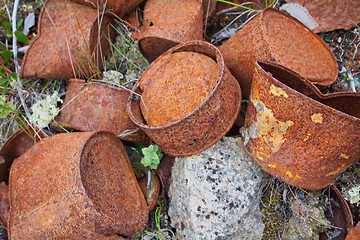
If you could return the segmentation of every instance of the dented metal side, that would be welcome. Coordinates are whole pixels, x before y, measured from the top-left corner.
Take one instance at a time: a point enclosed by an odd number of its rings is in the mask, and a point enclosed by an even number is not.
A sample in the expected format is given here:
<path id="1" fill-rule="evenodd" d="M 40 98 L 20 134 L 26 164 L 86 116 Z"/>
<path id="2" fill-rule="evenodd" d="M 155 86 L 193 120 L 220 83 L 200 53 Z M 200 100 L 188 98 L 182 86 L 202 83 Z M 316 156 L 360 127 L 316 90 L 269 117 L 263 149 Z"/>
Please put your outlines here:
<path id="1" fill-rule="evenodd" d="M 83 77 L 88 78 L 99 73 L 103 66 L 103 56 L 110 52 L 110 42 L 102 35 L 99 37 L 100 34 L 105 34 L 109 40 L 115 31 L 108 25 L 113 21 L 112 16 L 108 13 L 101 14 L 94 9 L 69 1 L 57 0 L 48 0 L 42 9 L 39 18 L 38 29 L 39 35 L 31 44 L 24 57 L 21 70 L 21 77 L 26 78 L 64 78 Z"/>
<path id="2" fill-rule="evenodd" d="M 252 78 L 254 73 L 255 65 L 256 61 L 260 60 L 273 61 L 282 65 L 296 72 L 312 82 L 321 86 L 326 86 L 331 84 L 336 81 L 338 72 L 338 67 L 334 56 L 328 47 L 322 39 L 296 19 L 281 11 L 271 8 L 267 8 L 261 12 L 222 45 L 219 48 L 224 57 L 225 62 L 230 71 L 234 75 L 241 85 L 243 97 L 248 100 L 250 94 Z"/>
<path id="3" fill-rule="evenodd" d="M 147 144 L 151 141 L 142 130 L 131 121 L 127 109 L 127 101 L 130 94 L 130 90 L 107 85 L 97 82 L 91 82 L 85 83 L 85 80 L 74 79 L 70 79 L 67 89 L 67 94 L 59 114 L 55 119 L 57 123 L 63 126 L 81 131 L 108 131 L 113 133 L 124 140 L 138 142 L 142 142 Z M 54 124 L 53 127 L 58 130 L 62 130 L 58 126 Z"/>
<path id="4" fill-rule="evenodd" d="M 298 76 L 294 72 L 293 79 L 288 79 L 292 74 L 282 74 L 287 77 L 283 79 L 277 64 L 268 62 L 256 64 L 249 104 L 246 115 L 245 124 L 241 131 L 245 147 L 255 162 L 272 175 L 292 185 L 306 189 L 315 190 L 323 188 L 330 184 L 335 178 L 353 163 L 359 160 L 360 156 L 360 119 L 325 105 L 298 92 L 283 83 L 289 82 L 295 83 Z M 355 103 L 359 102 L 359 95 L 352 95 Z M 277 72 L 276 76 L 280 79 L 279 81 L 272 76 L 272 71 Z M 267 72 L 261 67 L 266 65 Z M 328 100 L 329 97 L 317 96 Z M 287 71 L 283 67 L 281 71 Z"/>
<path id="5" fill-rule="evenodd" d="M 160 148 L 164 152 L 172 156 L 181 156 L 192 155 L 200 152 L 211 146 L 221 139 L 233 125 L 240 110 L 241 100 L 241 91 L 238 83 L 225 66 L 222 56 L 217 48 L 210 44 L 202 41 L 193 41 L 180 44 L 166 52 L 149 66 L 135 85 L 130 96 L 128 104 L 128 110 L 132 121 L 142 129 Z M 149 80 L 154 81 L 158 80 L 152 77 L 154 72 L 162 72 L 161 68 L 164 59 L 168 59 L 172 54 L 178 52 L 197 52 L 213 59 L 217 65 L 217 70 L 213 73 L 216 77 L 216 83 L 212 90 L 202 102 L 202 103 L 194 108 L 191 112 L 177 120 L 162 126 L 151 126 L 146 123 L 142 115 L 134 112 L 139 106 L 141 100 L 135 96 L 135 92 L 141 96 L 142 92 L 139 85 L 143 84 L 146 85 Z M 197 76 L 197 72 L 202 72 L 196 68 L 195 64 L 195 73 L 192 75 Z M 192 78 L 185 73 L 184 80 Z M 171 97 L 178 97 L 175 93 Z M 177 76 L 179 80 L 182 76 Z M 191 64 L 191 58 L 188 63 Z M 199 66 L 200 68 L 205 66 Z"/>
<path id="6" fill-rule="evenodd" d="M 87 132 L 85 133 L 72 133 L 60 134 L 44 139 L 21 156 L 15 160 L 11 168 L 9 186 L 10 204 L 9 235 L 11 239 L 122 239 L 118 234 L 125 236 L 130 236 L 145 226 L 148 217 L 147 204 L 136 179 L 125 150 L 119 139 L 113 134 L 106 132 Z"/>

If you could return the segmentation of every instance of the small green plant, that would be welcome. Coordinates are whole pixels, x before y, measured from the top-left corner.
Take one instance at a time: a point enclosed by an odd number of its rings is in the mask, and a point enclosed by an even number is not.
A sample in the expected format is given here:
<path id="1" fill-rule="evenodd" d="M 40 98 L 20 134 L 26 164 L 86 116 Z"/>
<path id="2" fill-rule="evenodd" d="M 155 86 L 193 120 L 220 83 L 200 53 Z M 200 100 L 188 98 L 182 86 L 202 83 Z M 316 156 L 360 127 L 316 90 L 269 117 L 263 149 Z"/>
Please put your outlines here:
<path id="1" fill-rule="evenodd" d="M 164 240 L 169 238 L 170 235 L 170 237 L 174 236 L 174 233 L 169 229 L 162 229 L 160 224 L 161 220 L 161 206 L 160 206 L 156 208 L 154 216 L 157 230 L 156 233 L 145 230 L 144 232 L 148 235 L 146 236 L 151 236 L 156 238 L 156 240 Z M 145 239 L 144 237 L 143 239 Z"/>
<path id="2" fill-rule="evenodd" d="M 142 164 L 146 167 L 148 167 L 152 169 L 156 169 L 163 155 L 161 151 L 157 145 L 150 145 L 149 147 L 145 147 L 141 150 L 144 157 L 141 161 Z"/>
<path id="3" fill-rule="evenodd" d="M 28 44 L 29 42 L 27 38 L 23 33 L 19 31 L 19 29 L 25 20 L 21 19 L 17 22 L 16 27 L 15 35 L 18 41 L 22 43 Z M 12 28 L 10 23 L 9 22 L 5 22 L 3 26 L 4 26 L 6 33 L 6 37 L 11 38 L 12 38 Z"/>

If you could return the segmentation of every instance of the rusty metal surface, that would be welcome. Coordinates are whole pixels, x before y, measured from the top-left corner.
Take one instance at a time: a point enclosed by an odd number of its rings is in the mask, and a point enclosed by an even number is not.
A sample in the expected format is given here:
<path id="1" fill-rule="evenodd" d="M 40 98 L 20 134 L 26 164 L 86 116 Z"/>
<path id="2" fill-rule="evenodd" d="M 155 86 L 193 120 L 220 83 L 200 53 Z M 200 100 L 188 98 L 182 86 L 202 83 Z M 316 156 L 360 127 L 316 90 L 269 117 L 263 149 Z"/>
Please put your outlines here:
<path id="1" fill-rule="evenodd" d="M 31 126 L 26 126 L 17 131 L 7 140 L 3 146 L 0 151 L 0 182 L 4 182 L 8 184 L 9 173 L 12 162 L 23 154 L 34 145 L 42 139 L 46 137 L 44 133 L 35 127 Z"/>
<path id="2" fill-rule="evenodd" d="M 110 50 L 110 44 L 103 34 L 108 35 L 110 40 L 114 31 L 109 25 L 112 21 L 111 15 L 107 14 L 102 15 L 93 9 L 71 2 L 60 0 L 48 0 L 46 4 L 42 9 L 39 17 L 38 32 L 38 38 L 33 41 L 26 52 L 21 69 L 21 76 L 24 78 L 36 77 L 34 78 L 58 78 L 89 77 L 98 72 L 103 67 L 102 59 Z M 100 32 L 98 31 L 100 22 Z"/>
<path id="3" fill-rule="evenodd" d="M 216 8 L 217 1 L 215 0 L 202 0 L 203 12 L 203 16 L 204 20 L 208 17 L 210 17 L 214 12 Z"/>
<path id="4" fill-rule="evenodd" d="M 249 105 L 246 114 L 245 124 L 242 132 L 245 148 L 259 166 L 277 178 L 294 186 L 312 190 L 316 190 L 326 187 L 341 173 L 360 158 L 360 136 L 360 121 L 359 117 L 360 93 L 347 93 L 347 99 L 357 108 L 349 109 L 355 112 L 343 113 L 340 103 L 335 109 L 320 102 L 335 96 L 324 96 L 309 82 L 296 73 L 274 63 L 264 62 L 256 65 Z M 317 101 L 299 92 L 300 91 L 314 97 Z M 314 91 L 311 95 L 309 85 L 313 87 Z M 307 81 L 308 88 L 303 87 Z M 342 97 L 338 95 L 338 100 Z"/>
<path id="5" fill-rule="evenodd" d="M 132 10 L 142 3 L 145 0 L 93 0 L 70 0 L 72 1 L 85 6 L 91 7 L 97 9 L 103 10 L 104 7 L 109 10 L 110 10 L 115 13 L 118 17 L 122 18 L 123 17 Z"/>
<path id="6" fill-rule="evenodd" d="M 330 185 L 328 190 L 328 197 L 330 198 L 329 202 L 331 205 L 331 211 L 329 220 L 331 221 L 331 225 L 341 228 L 337 230 L 338 235 L 335 237 L 329 237 L 325 232 L 320 234 L 319 240 L 342 240 L 346 237 L 348 230 L 353 227 L 353 217 L 350 209 L 347 202 L 342 196 L 341 192 L 337 189 L 335 185 Z"/>
<path id="7" fill-rule="evenodd" d="M 142 92 L 142 100 L 140 104 L 142 115 L 149 126 L 164 126 L 183 118 L 197 108 L 207 97 L 210 94 L 217 83 L 219 72 L 218 65 L 212 58 L 208 57 L 203 54 L 194 52 L 176 52 L 159 59 L 155 67 L 149 70 L 140 84 L 140 88 Z M 161 92 L 161 97 L 158 96 Z"/>
<path id="8" fill-rule="evenodd" d="M 232 126 L 240 110 L 241 98 L 241 91 L 238 83 L 225 66 L 222 56 L 216 47 L 208 43 L 201 41 L 193 41 L 181 44 L 169 50 L 149 66 L 135 85 L 129 99 L 128 106 L 128 110 L 131 118 L 134 123 L 143 129 L 146 134 L 158 145 L 162 151 L 172 156 L 183 156 L 195 154 L 200 152 L 211 146 L 223 137 Z M 161 74 L 163 61 L 165 59 L 169 59 L 173 53 L 179 53 L 181 52 L 193 52 L 200 53 L 213 59 L 218 64 L 216 85 L 211 92 L 201 104 L 189 114 L 176 121 L 164 126 L 151 126 L 145 123 L 143 116 L 137 112 L 140 106 L 141 97 L 137 96 L 143 94 L 139 86 L 144 82 L 151 81 L 151 76 L 155 73 Z M 183 75 L 183 81 L 191 81 L 192 75 Z M 197 68 L 202 68 L 205 66 L 197 66 L 189 62 L 194 68 L 193 72 L 195 73 Z M 158 96 L 162 96 L 166 94 L 159 89 Z M 176 92 L 172 96 L 176 98 Z M 175 67 L 174 72 L 178 71 Z"/>
<path id="9" fill-rule="evenodd" d="M 144 56 L 151 61 L 155 60 L 159 56 L 167 50 L 180 43 L 192 40 L 202 40 L 203 36 L 203 9 L 201 0 L 147 0 L 144 9 L 144 29 L 141 33 L 141 36 L 139 42 L 139 48 Z"/>
<path id="10" fill-rule="evenodd" d="M 359 221 L 354 228 L 348 229 L 348 233 L 345 239 L 346 240 L 359 240 L 360 232 L 360 221 Z"/>
<path id="11" fill-rule="evenodd" d="M 331 84 L 337 80 L 338 68 L 337 63 L 332 53 L 322 39 L 295 18 L 278 10 L 272 9 L 265 9 L 223 44 L 219 48 L 224 57 L 225 62 L 227 66 L 240 83 L 243 93 L 243 97 L 248 99 L 251 87 L 251 82 L 257 60 L 263 60 L 274 61 L 289 68 L 315 84 L 322 86 L 326 86 Z"/>
<path id="12" fill-rule="evenodd" d="M 4 183 L 6 182 L 0 182 L 0 224 L 2 224 L 7 230 L 7 225 L 9 214 L 10 206 L 9 201 L 8 186 Z"/>
<path id="13" fill-rule="evenodd" d="M 156 172 L 160 178 L 162 189 L 160 196 L 161 197 L 165 196 L 165 193 L 167 193 L 169 189 L 170 185 L 169 181 L 171 176 L 172 166 L 174 165 L 175 161 L 175 157 L 169 156 L 164 156 L 161 160 L 161 161 L 156 170 Z"/>
<path id="14" fill-rule="evenodd" d="M 114 135 L 108 132 L 90 132 L 82 133 L 72 133 L 60 134 L 46 138 L 33 147 L 19 158 L 15 160 L 11 168 L 9 185 L 11 209 L 10 207 L 9 233 L 10 239 L 121 239 L 117 234 L 124 236 L 130 236 L 145 226 L 147 219 L 147 207 L 145 199 L 138 184 L 125 150 L 120 140 Z"/>
<path id="15" fill-rule="evenodd" d="M 81 131 L 108 131 L 113 133 L 118 136 L 123 140 L 139 142 L 150 143 L 149 139 L 143 131 L 133 123 L 128 115 L 127 108 L 127 101 L 130 94 L 130 90 L 112 86 L 96 82 L 91 82 L 85 83 L 85 80 L 74 79 L 70 79 L 67 89 L 67 93 L 59 115 L 55 120 L 59 124 L 63 126 Z M 56 125 L 52 125 L 57 129 L 60 129 Z"/>
<path id="16" fill-rule="evenodd" d="M 308 13 L 318 25 L 313 30 L 316 32 L 323 32 L 332 31 L 338 29 L 349 29 L 355 27 L 355 25 L 352 20 L 360 24 L 360 4 L 358 0 L 349 0 L 345 1 L 341 0 L 315 0 L 317 1 L 309 0 L 287 0 L 287 3 L 299 4 L 303 7 L 305 7 Z"/>
<path id="17" fill-rule="evenodd" d="M 31 126 L 26 126 L 17 131 L 7 140 L 3 146 L 0 151 L 0 221 L 7 229 L 7 224 L 8 214 L 10 206 L 8 200 L 8 184 L 10 168 L 14 160 L 19 157 L 23 154 L 34 145 L 41 139 L 47 137 L 40 130 L 35 127 Z"/>

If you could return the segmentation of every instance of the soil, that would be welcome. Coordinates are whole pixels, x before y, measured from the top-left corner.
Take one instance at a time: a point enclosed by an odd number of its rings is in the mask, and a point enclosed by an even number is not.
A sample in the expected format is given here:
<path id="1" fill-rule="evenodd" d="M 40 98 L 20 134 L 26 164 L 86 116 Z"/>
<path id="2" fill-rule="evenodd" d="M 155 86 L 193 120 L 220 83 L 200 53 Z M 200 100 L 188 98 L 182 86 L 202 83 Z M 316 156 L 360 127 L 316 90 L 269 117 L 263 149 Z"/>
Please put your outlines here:
<path id="1" fill-rule="evenodd" d="M 280 181 L 273 179 L 269 179 L 263 187 L 262 210 L 264 214 L 263 220 L 266 225 L 263 239 L 283 239 L 289 226 L 287 224 L 289 220 L 294 214 L 290 204 L 294 198 L 300 201 L 304 201 L 310 197 L 316 202 L 313 206 L 324 211 L 326 216 L 329 216 L 329 211 L 328 202 L 324 200 L 323 196 L 326 195 L 326 188 L 322 193 L 301 190 L 290 186 Z M 318 34 L 325 42 L 333 53 L 338 63 L 340 72 L 343 68 L 348 70 L 347 74 L 339 73 L 337 81 L 333 84 L 325 89 L 323 93 L 340 92 L 351 92 L 348 79 L 350 74 L 353 76 L 357 92 L 360 92 L 360 51 L 358 51 L 360 43 L 360 29 L 354 28 L 349 30 L 339 30 Z M 217 46 L 219 46 L 235 33 L 254 13 L 249 12 L 244 14 L 244 10 L 229 11 L 223 10 L 222 13 L 216 14 L 209 18 L 206 27 L 205 39 Z M 170 220 L 167 214 L 168 202 L 166 197 L 161 201 L 160 218 L 155 218 L 155 209 L 149 214 L 149 221 L 145 229 L 135 235 L 130 239 L 156 239 L 148 232 L 157 233 L 163 230 L 162 235 L 163 239 L 171 239 L 172 233 L 176 231 L 170 225 Z M 55 81 L 37 79 L 35 82 L 25 81 L 24 86 L 30 97 L 26 99 L 29 107 L 33 104 L 40 95 L 52 94 L 55 91 L 59 91 L 60 95 L 65 93 L 66 80 L 59 83 Z M 351 197 L 348 192 L 354 187 L 360 186 L 360 162 L 357 162 L 338 177 L 334 184 L 342 193 L 345 199 L 349 202 Z M 141 75 L 141 71 L 134 69 L 120 56 L 114 53 L 109 57 L 109 61 L 106 66 L 108 70 L 113 69 L 116 64 L 118 70 L 125 76 L 125 83 L 136 79 Z M 9 117 L 1 120 L 0 125 L 2 138 L 0 142 L 1 147 L 5 141 L 18 127 Z M 20 4 L 20 11 L 19 15 L 23 18 L 28 14 L 29 9 L 35 10 L 36 17 L 38 16 L 40 7 L 40 1 L 28 0 Z M 132 60 L 137 61 L 142 61 L 139 55 L 119 37 L 117 43 L 129 49 L 127 57 Z M 349 204 L 353 216 L 354 224 L 360 220 L 360 202 Z M 6 41 L 5 30 L 0 25 L 0 39 L 4 47 Z M 5 229 L 0 226 L 0 239 L 7 239 Z M 321 231 L 331 231 L 331 227 L 324 228 L 320 223 L 317 234 Z M 117 28 L 124 32 L 128 31 L 123 24 L 118 24 Z M 4 1 L 10 12 L 13 4 L 11 1 Z M 238 128 L 234 127 L 229 135 L 238 135 Z M 6 8 L 2 8 L 1 19 L 6 19 Z M 142 62 L 142 68 L 147 65 Z M 160 221 L 158 225 L 155 222 Z M 160 223 L 160 230 L 158 227 Z M 46 85 L 45 91 L 43 90 Z"/>

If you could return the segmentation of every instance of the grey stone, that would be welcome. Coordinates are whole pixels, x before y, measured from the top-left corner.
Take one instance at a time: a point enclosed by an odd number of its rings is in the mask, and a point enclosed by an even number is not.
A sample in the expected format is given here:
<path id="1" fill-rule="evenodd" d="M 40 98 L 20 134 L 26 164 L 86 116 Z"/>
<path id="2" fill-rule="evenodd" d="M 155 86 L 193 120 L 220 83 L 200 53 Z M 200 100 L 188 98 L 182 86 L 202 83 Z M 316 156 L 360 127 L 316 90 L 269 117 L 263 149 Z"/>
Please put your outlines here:
<path id="1" fill-rule="evenodd" d="M 177 158 L 172 170 L 171 183 L 169 193 L 170 198 L 169 213 L 172 226 L 176 228 L 177 238 L 182 240 L 191 239 L 204 239 L 208 240 L 215 239 L 219 240 L 224 239 L 245 239 L 249 240 L 254 239 L 258 240 L 261 239 L 264 226 L 262 222 L 262 214 L 259 207 L 261 194 L 259 190 L 263 177 L 266 173 L 259 168 L 250 158 L 245 151 L 240 139 L 225 137 L 213 146 L 199 154 L 188 157 Z"/>

